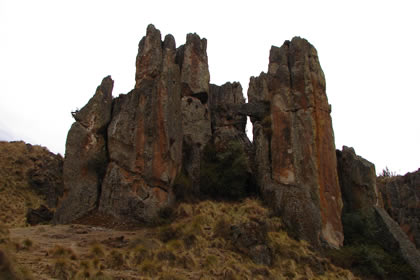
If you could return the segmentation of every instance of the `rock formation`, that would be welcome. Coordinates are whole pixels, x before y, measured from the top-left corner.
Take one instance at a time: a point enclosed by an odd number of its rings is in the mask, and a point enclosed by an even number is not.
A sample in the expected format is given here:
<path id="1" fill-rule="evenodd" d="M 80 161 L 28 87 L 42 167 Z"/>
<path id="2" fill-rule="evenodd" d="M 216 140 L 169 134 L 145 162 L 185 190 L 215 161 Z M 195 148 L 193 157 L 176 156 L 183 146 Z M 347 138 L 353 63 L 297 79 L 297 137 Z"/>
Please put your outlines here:
<path id="1" fill-rule="evenodd" d="M 66 163 L 64 169 L 65 183 L 67 190 L 55 218 L 58 223 L 65 223 L 81 218 L 92 210 L 137 222 L 151 222 L 161 210 L 172 205 L 174 201 L 173 186 L 175 179 L 183 168 L 194 185 L 199 185 L 200 159 L 201 152 L 211 137 L 211 123 L 208 105 L 209 83 L 210 78 L 206 53 L 207 43 L 196 34 L 188 34 L 186 44 L 177 49 L 173 35 L 167 35 L 162 43 L 160 31 L 152 25 L 148 25 L 146 36 L 140 41 L 136 63 L 135 88 L 128 94 L 119 96 L 111 102 L 111 86 L 108 91 L 99 90 L 95 96 L 81 111 L 75 114 L 76 123 L 71 128 L 68 136 L 66 148 Z M 99 120 L 101 126 L 94 126 L 90 123 Z M 100 97 L 96 97 L 99 91 L 105 93 Z"/>
<path id="2" fill-rule="evenodd" d="M 251 78 L 248 93 L 249 104 L 265 102 L 270 104 L 270 111 L 264 118 L 253 118 L 253 130 L 258 183 L 264 197 L 299 238 L 304 238 L 316 246 L 324 242 L 333 247 L 341 247 L 343 240 L 341 217 L 342 202 L 337 173 L 335 149 L 330 111 L 325 90 L 325 80 L 315 48 L 302 38 L 294 38 L 290 42 L 286 41 L 281 48 L 271 47 L 268 73 L 262 73 L 259 77 Z"/>
<path id="3" fill-rule="evenodd" d="M 101 192 L 101 185 L 107 164 L 106 130 L 111 118 L 113 80 L 109 76 L 104 78 L 101 84 L 97 89 L 95 94 L 83 108 L 73 114 L 75 121 L 70 129 L 67 137 L 65 158 L 63 169 L 64 193 L 54 218 L 57 223 L 67 223 L 84 216 L 98 207 L 98 199 Z"/>
<path id="4" fill-rule="evenodd" d="M 389 250 L 394 250 L 398 252 L 408 264 L 412 267 L 416 274 L 416 279 L 420 280 L 420 251 L 416 250 L 416 249 L 413 243 L 411 243 L 407 236 L 404 232 L 399 226 L 388 214 L 383 208 L 379 207 L 375 207 L 376 215 L 376 220 L 381 230 L 378 231 L 378 238 L 385 248 Z"/>
<path id="5" fill-rule="evenodd" d="M 323 241 L 336 248 L 342 244 L 341 211 L 342 204 L 336 169 L 336 159 L 329 104 L 325 92 L 325 79 L 319 64 L 316 50 L 305 40 L 296 37 L 279 48 L 272 46 L 268 73 L 251 79 L 248 93 L 249 103 L 245 103 L 240 83 L 227 83 L 223 86 L 209 85 L 210 75 L 208 70 L 207 41 L 196 34 L 188 34 L 185 45 L 176 48 L 174 38 L 168 34 L 162 43 L 160 31 L 150 24 L 146 35 L 140 42 L 136 63 L 135 88 L 126 95 L 121 95 L 111 102 L 112 80 L 106 77 L 95 95 L 83 109 L 75 114 L 76 121 L 70 130 L 67 141 L 64 174 L 66 193 L 55 217 L 56 222 L 66 223 L 83 216 L 96 209 L 107 214 L 137 221 L 152 221 L 163 208 L 171 206 L 174 201 L 173 186 L 177 175 L 184 172 L 192 186 L 190 192 L 196 194 L 200 192 L 200 168 L 203 150 L 209 142 L 217 146 L 216 153 L 225 153 L 231 141 L 237 143 L 246 154 L 246 164 L 237 166 L 245 168 L 249 177 L 255 172 L 261 193 L 298 237 L 306 239 L 318 247 Z M 251 116 L 254 126 L 254 148 L 245 134 L 246 115 Z"/>
<path id="6" fill-rule="evenodd" d="M 181 46 L 177 50 L 177 55 L 176 60 L 181 70 L 181 93 L 182 97 L 181 102 L 183 137 L 183 168 L 192 182 L 193 187 L 192 191 L 197 195 L 199 191 L 200 163 L 202 150 L 211 138 L 211 124 L 210 113 L 208 104 L 209 94 L 209 86 L 210 76 L 208 68 L 207 47 L 207 43 L 206 39 L 202 39 L 196 34 L 188 34 L 186 44 Z"/>
<path id="7" fill-rule="evenodd" d="M 382 198 L 385 209 L 388 213 L 400 226 L 414 244 L 416 245 L 417 249 L 420 249 L 420 170 L 402 176 L 398 176 L 386 178 L 386 177 L 378 178 L 378 188 Z"/>
<path id="8" fill-rule="evenodd" d="M 242 86 L 237 82 L 233 83 L 227 83 L 221 86 L 210 84 L 210 92 L 209 99 L 211 115 L 211 121 L 212 133 L 215 143 L 222 142 L 236 141 L 242 144 L 248 153 L 252 153 L 252 145 L 245 132 L 247 119 L 246 114 L 242 112 L 242 109 L 245 104 L 245 100 L 242 91 Z"/>
<path id="9" fill-rule="evenodd" d="M 373 211 L 373 206 L 378 206 L 378 193 L 376 185 L 376 178 L 375 165 L 361 157 L 356 155 L 354 149 L 344 146 L 342 151 L 337 150 L 337 159 L 339 179 L 344 204 L 343 213 L 358 211 L 367 215 L 372 214 L 368 212 Z"/>
<path id="10" fill-rule="evenodd" d="M 353 148 L 349 148 L 344 146 L 342 151 L 337 150 L 338 174 L 344 203 L 343 214 L 344 231 L 346 240 L 351 240 L 355 236 L 347 236 L 353 234 L 359 235 L 366 242 L 373 242 L 378 244 L 383 248 L 392 254 L 398 253 L 413 269 L 416 273 L 418 279 L 420 279 L 420 252 L 416 250 L 414 245 L 410 242 L 407 236 L 398 225 L 387 213 L 379 202 L 378 191 L 377 192 L 375 166 L 371 163 L 356 154 Z M 359 230 L 357 223 L 363 222 L 363 230 Z"/>
<path id="11" fill-rule="evenodd" d="M 136 84 L 135 89 L 126 95 L 121 95 L 114 100 L 112 120 L 108 128 L 108 145 L 110 162 L 108 166 L 102 189 L 99 210 L 112 215 L 140 221 L 150 221 L 157 216 L 159 210 L 173 204 L 172 184 L 181 167 L 182 143 L 182 134 L 180 102 L 180 71 L 178 66 L 175 62 L 176 54 L 174 37 L 168 35 L 162 43 L 160 31 L 150 25 L 147 29 L 147 35 L 140 41 L 136 64 Z"/>

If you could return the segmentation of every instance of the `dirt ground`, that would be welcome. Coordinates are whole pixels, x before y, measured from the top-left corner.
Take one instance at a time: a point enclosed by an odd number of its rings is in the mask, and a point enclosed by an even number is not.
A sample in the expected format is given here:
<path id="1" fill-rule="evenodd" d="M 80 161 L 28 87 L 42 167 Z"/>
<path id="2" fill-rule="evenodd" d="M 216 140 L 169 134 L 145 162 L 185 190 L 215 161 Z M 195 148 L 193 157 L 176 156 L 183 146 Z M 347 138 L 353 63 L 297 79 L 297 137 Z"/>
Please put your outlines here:
<path id="1" fill-rule="evenodd" d="M 32 273 L 35 279 L 55 279 L 50 275 L 55 258 L 51 252 L 58 246 L 71 249 L 76 254 L 78 261 L 91 259 L 90 252 L 92 244 L 101 244 L 105 250 L 111 250 L 115 248 L 124 248 L 131 245 L 139 239 L 144 239 L 145 235 L 145 230 L 124 231 L 94 226 L 71 224 L 73 225 L 59 225 L 55 226 L 49 225 L 41 225 L 32 227 L 16 228 L 10 229 L 10 237 L 13 242 L 17 244 L 24 244 L 26 239 L 32 241 L 30 248 L 24 248 L 17 250 L 16 256 L 18 263 L 26 266 Z M 103 271 L 115 279 L 138 279 L 138 271 L 133 271 L 129 269 L 120 270 L 104 269 Z"/>

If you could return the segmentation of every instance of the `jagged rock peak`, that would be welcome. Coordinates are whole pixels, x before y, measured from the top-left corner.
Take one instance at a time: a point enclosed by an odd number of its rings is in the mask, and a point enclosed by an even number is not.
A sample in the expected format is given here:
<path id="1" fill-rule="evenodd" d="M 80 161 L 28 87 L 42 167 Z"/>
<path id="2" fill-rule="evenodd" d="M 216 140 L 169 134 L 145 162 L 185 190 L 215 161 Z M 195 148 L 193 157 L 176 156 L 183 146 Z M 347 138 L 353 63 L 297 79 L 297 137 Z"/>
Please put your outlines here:
<path id="1" fill-rule="evenodd" d="M 172 34 L 167 34 L 164 39 L 163 46 L 164 50 L 165 49 L 175 50 L 176 48 L 176 44 L 175 39 Z"/>
<path id="2" fill-rule="evenodd" d="M 180 65 L 181 69 L 182 96 L 187 96 L 196 95 L 203 103 L 207 102 L 209 88 L 210 74 L 208 68 L 207 45 L 207 41 L 205 38 L 201 39 L 197 34 L 190 34 L 187 35 L 187 39 L 185 45 L 180 46 L 177 50 L 177 63 Z"/>
<path id="3" fill-rule="evenodd" d="M 136 60 L 136 69 L 135 82 L 136 80 L 135 88 L 138 87 L 140 82 L 144 79 L 153 79 L 160 74 L 161 70 L 162 60 L 162 48 L 161 35 L 160 31 L 151 24 L 147 27 L 147 32 L 145 37 L 143 37 L 139 43 L 138 50 L 138 54 Z"/>
<path id="4" fill-rule="evenodd" d="M 112 103 L 112 93 L 114 82 L 111 77 L 112 76 L 108 76 L 103 79 L 101 83 L 97 88 L 95 94 L 83 108 L 73 114 L 75 120 L 86 128 L 91 130 L 96 133 L 97 132 L 104 129 L 109 122 L 111 117 L 111 113 L 109 109 Z"/>
<path id="5" fill-rule="evenodd" d="M 69 131 L 67 136 L 65 156 L 63 170 L 64 194 L 57 208 L 54 219 L 57 223 L 68 223 L 76 219 L 83 217 L 93 210 L 97 208 L 101 185 L 107 164 L 106 129 L 111 119 L 113 81 L 110 76 L 106 76 L 98 87 L 95 94 L 83 108 L 74 115 L 76 122 L 74 122 Z"/>

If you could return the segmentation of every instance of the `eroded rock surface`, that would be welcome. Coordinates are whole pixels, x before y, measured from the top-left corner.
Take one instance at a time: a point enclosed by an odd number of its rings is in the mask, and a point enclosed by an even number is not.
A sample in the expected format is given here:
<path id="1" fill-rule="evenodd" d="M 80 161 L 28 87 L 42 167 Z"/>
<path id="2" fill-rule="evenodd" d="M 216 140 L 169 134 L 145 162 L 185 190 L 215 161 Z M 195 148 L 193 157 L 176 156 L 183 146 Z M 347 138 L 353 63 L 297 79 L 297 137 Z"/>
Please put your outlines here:
<path id="1" fill-rule="evenodd" d="M 361 157 L 356 155 L 354 149 L 344 146 L 342 151 L 337 150 L 338 171 L 340 184 L 343 196 L 344 207 L 343 210 L 343 218 L 345 237 L 348 243 L 355 242 L 361 242 L 357 240 L 363 238 L 365 242 L 376 243 L 391 254 L 399 254 L 413 269 L 417 273 L 417 278 L 420 277 L 420 254 L 409 240 L 407 236 L 394 220 L 390 217 L 379 202 L 376 180 L 375 166 L 373 164 Z M 359 228 L 362 221 L 363 229 Z"/>
<path id="2" fill-rule="evenodd" d="M 122 95 L 115 99 L 112 120 L 108 128 L 108 144 L 110 161 L 103 184 L 99 210 L 106 213 L 139 221 L 151 221 L 157 214 L 160 209 L 171 205 L 173 201 L 172 184 L 181 167 L 182 145 L 182 138 L 180 72 L 179 66 L 175 63 L 176 53 L 174 38 L 169 34 L 162 43 L 160 31 L 150 24 L 147 29 L 147 34 L 140 42 L 136 65 L 136 88 L 127 95 Z"/>
<path id="3" fill-rule="evenodd" d="M 66 144 L 66 151 L 63 169 L 64 193 L 57 210 L 55 214 L 54 220 L 59 223 L 68 223 L 76 219 L 80 218 L 97 208 L 101 185 L 107 164 L 106 130 L 111 118 L 113 81 L 109 75 L 108 77 L 104 78 L 101 84 L 97 89 L 95 94 L 83 108 L 73 114 L 75 120 L 68 134 Z"/>
<path id="4" fill-rule="evenodd" d="M 355 152 L 353 148 L 343 146 L 342 151 L 337 150 L 337 158 L 339 179 L 344 205 L 343 213 L 356 211 L 367 214 L 373 210 L 373 206 L 378 206 L 378 193 L 376 183 L 376 173 L 374 164 L 359 156 Z"/>
<path id="5" fill-rule="evenodd" d="M 300 38 L 293 38 L 291 42 L 287 41 L 279 48 L 273 46 L 270 52 L 270 60 L 267 74 L 263 73 L 257 78 L 251 78 L 248 93 L 249 103 L 270 102 L 270 113 L 261 119 L 253 118 L 254 143 L 256 152 L 257 175 L 259 184 L 264 197 L 298 237 L 306 239 L 316 246 L 324 242 L 333 247 L 338 247 L 342 245 L 343 239 L 341 220 L 341 213 L 342 203 L 336 168 L 336 158 L 330 110 L 325 90 L 325 78 L 319 63 L 317 53 L 314 47 L 305 40 Z"/>
<path id="6" fill-rule="evenodd" d="M 416 245 L 417 249 L 420 249 L 420 170 L 402 176 L 398 176 L 386 178 L 378 178 L 378 188 L 383 200 L 384 208 L 388 213 L 400 226 L 414 244 Z"/>
<path id="7" fill-rule="evenodd" d="M 64 177 L 67 191 L 56 216 L 58 222 L 66 222 L 81 217 L 93 209 L 122 218 L 138 221 L 152 221 L 159 211 L 173 203 L 174 197 L 172 188 L 176 177 L 183 172 L 191 184 L 191 193 L 199 193 L 200 185 L 201 162 L 204 149 L 209 142 L 229 150 L 229 142 L 239 143 L 247 155 L 247 174 L 256 174 L 262 194 L 297 237 L 306 239 L 318 247 L 324 242 L 333 247 L 339 247 L 342 243 L 341 209 L 342 203 L 336 168 L 336 159 L 330 111 L 325 91 L 325 79 L 319 64 L 316 49 L 305 40 L 298 38 L 288 41 L 280 48 L 272 47 L 268 73 L 251 79 L 248 94 L 250 103 L 245 103 L 240 83 L 227 83 L 221 86 L 210 85 L 207 52 L 207 41 L 196 34 L 188 34 L 186 44 L 177 48 L 173 37 L 168 34 L 162 42 L 160 31 L 150 24 L 146 35 L 140 42 L 136 63 L 135 88 L 126 95 L 121 95 L 113 101 L 111 118 L 110 92 L 105 107 L 96 96 L 79 112 L 75 114 L 76 123 L 72 126 L 68 137 Z M 245 132 L 246 116 L 250 116 L 254 126 L 254 144 L 250 143 Z M 82 206 L 73 207 L 73 201 L 77 200 Z"/>
<path id="8" fill-rule="evenodd" d="M 181 69 L 181 93 L 182 97 L 181 102 L 183 137 L 183 168 L 192 182 L 193 188 L 192 192 L 199 193 L 200 162 L 202 151 L 212 136 L 211 127 L 211 118 L 208 104 L 209 94 L 209 84 L 210 76 L 208 68 L 207 47 L 207 43 L 206 39 L 202 39 L 196 34 L 188 34 L 186 43 L 177 49 L 176 60 Z"/>
<path id="9" fill-rule="evenodd" d="M 379 225 L 383 230 L 378 231 L 378 238 L 383 245 L 389 250 L 394 250 L 400 253 L 406 262 L 412 267 L 416 274 L 416 279 L 420 279 L 420 252 L 416 248 L 413 243 L 409 240 L 407 236 L 397 223 L 393 220 L 383 208 L 379 207 L 375 207 L 376 219 Z"/>

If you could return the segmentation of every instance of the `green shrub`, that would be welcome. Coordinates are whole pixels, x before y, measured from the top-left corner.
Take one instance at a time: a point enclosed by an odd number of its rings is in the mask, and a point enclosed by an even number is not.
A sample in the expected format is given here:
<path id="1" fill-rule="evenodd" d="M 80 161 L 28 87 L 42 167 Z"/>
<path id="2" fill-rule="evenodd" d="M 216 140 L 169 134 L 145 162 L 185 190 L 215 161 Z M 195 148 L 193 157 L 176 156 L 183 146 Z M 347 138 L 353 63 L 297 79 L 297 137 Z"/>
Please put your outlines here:
<path id="1" fill-rule="evenodd" d="M 248 195 L 252 191 L 251 177 L 248 171 L 247 158 L 242 146 L 237 142 L 232 141 L 227 145 L 218 149 L 211 143 L 207 144 L 203 151 L 200 169 L 200 191 L 202 195 L 214 198 L 230 199 L 230 200 L 243 198 Z"/>

